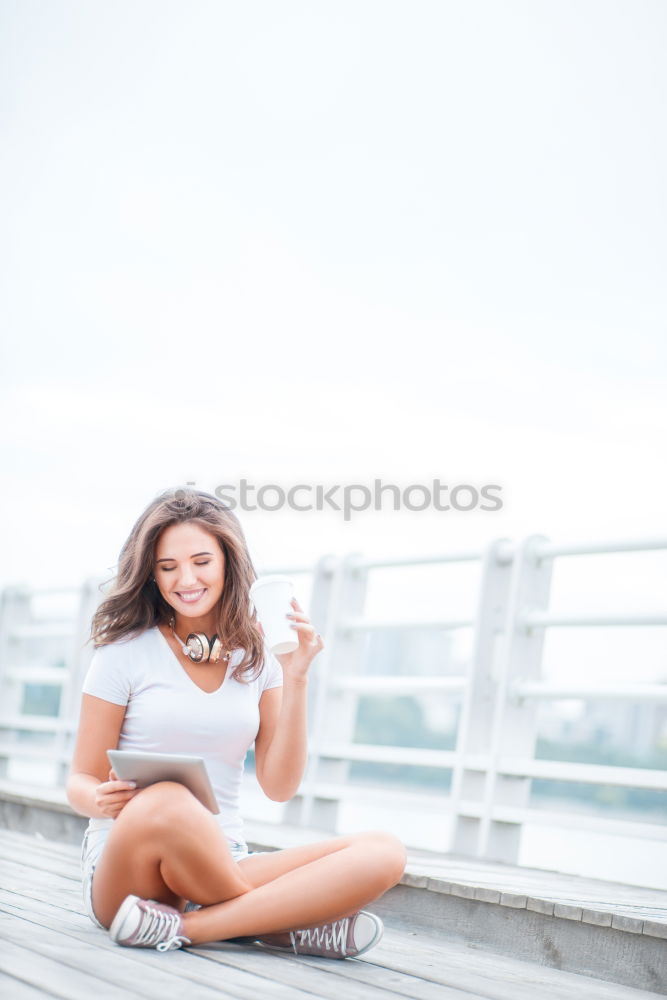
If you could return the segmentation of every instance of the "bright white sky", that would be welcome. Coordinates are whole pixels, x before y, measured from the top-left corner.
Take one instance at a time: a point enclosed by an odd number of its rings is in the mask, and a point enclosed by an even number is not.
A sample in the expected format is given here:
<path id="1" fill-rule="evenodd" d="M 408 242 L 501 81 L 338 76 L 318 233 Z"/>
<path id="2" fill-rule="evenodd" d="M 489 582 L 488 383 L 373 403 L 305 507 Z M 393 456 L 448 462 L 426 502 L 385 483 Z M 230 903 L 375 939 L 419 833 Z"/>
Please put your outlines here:
<path id="1" fill-rule="evenodd" d="M 1 454 L 6 475 L 0 583 L 77 584 L 85 574 L 106 574 L 139 511 L 159 490 L 191 480 L 205 490 L 246 477 L 254 483 L 430 483 L 502 484 L 505 507 L 498 513 L 367 512 L 345 523 L 339 513 L 240 514 L 259 565 L 311 561 L 325 551 L 383 554 L 446 551 L 539 532 L 559 541 L 665 535 L 667 194 L 666 84 L 667 8 L 660 2 L 589 0 L 246 2 L 0 0 L 0 193 L 2 218 L 0 320 L 3 328 Z M 631 578 L 604 568 L 583 595 L 601 603 L 667 607 L 665 558 Z"/>

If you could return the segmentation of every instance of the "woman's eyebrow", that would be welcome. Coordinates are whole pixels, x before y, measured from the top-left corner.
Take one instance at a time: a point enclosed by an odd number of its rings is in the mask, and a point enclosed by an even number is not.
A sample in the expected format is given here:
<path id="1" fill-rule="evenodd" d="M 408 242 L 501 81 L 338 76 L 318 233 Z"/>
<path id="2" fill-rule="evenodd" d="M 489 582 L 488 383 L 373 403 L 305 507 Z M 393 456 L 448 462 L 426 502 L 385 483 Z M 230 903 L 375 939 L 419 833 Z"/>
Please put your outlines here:
<path id="1" fill-rule="evenodd" d="M 210 552 L 200 552 L 192 555 L 190 558 L 195 558 L 199 556 L 206 555 L 214 555 Z M 176 561 L 174 557 L 163 557 L 163 558 L 156 560 L 156 562 L 169 561 Z"/>

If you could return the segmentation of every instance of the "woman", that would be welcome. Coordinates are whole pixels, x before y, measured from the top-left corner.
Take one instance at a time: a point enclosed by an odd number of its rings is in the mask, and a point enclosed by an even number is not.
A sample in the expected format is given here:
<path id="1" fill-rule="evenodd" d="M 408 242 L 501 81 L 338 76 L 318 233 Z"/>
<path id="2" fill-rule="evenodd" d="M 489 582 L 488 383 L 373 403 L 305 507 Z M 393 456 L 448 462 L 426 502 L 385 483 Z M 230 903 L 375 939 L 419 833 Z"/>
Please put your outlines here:
<path id="1" fill-rule="evenodd" d="M 381 833 L 351 835 L 277 852 L 250 854 L 245 842 L 238 801 L 245 754 L 254 741 L 257 780 L 268 798 L 285 802 L 296 793 L 303 775 L 307 752 L 306 704 L 309 666 L 324 643 L 295 599 L 289 617 L 300 642 L 295 652 L 276 656 L 267 651 L 247 593 L 256 576 L 238 518 L 214 496 L 193 489 L 165 490 L 139 517 L 122 549 L 115 584 L 93 616 L 90 636 L 96 649 L 84 682 L 78 735 L 67 785 L 68 800 L 78 813 L 91 817 L 82 847 L 85 905 L 90 918 L 120 945 L 169 949 L 240 937 L 300 953 L 342 958 L 357 956 L 378 942 L 383 930 L 380 919 L 360 908 L 396 884 L 405 870 L 405 848 L 394 836 Z M 212 814 L 183 784 L 164 781 L 139 790 L 109 771 L 106 749 L 122 749 L 195 754 L 205 759 L 221 813 Z M 192 643 L 189 633 L 203 633 L 204 643 Z"/>

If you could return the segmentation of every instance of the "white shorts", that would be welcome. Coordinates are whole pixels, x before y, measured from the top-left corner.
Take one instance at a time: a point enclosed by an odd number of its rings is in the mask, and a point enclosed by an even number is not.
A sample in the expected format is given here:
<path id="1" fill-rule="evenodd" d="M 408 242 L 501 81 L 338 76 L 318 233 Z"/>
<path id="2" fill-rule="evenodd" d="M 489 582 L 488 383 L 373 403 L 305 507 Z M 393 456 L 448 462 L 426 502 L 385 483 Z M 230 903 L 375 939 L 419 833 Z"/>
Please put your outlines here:
<path id="1" fill-rule="evenodd" d="M 100 858 L 110 830 L 109 828 L 99 829 L 93 829 L 87 828 L 82 843 L 81 854 L 83 902 L 87 914 L 96 926 L 106 931 L 107 930 L 96 917 L 92 905 L 92 884 L 95 868 Z M 234 860 L 239 861 L 253 853 L 248 848 L 246 844 L 227 839 Z"/>

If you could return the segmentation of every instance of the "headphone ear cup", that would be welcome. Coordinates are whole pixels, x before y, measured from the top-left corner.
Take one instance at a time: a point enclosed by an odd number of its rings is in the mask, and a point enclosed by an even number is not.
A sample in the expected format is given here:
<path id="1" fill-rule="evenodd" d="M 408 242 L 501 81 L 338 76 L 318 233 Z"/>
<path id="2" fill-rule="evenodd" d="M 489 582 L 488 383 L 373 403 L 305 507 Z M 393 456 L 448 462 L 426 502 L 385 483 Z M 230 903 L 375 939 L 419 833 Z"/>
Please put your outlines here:
<path id="1" fill-rule="evenodd" d="M 222 644 L 216 633 L 211 640 L 209 659 L 212 662 L 217 662 L 221 656 L 222 650 Z"/>
<path id="2" fill-rule="evenodd" d="M 205 634 L 201 633 L 190 633 L 187 638 L 186 645 L 191 649 L 190 658 L 195 662 L 201 662 L 208 659 L 210 651 L 209 642 Z"/>

